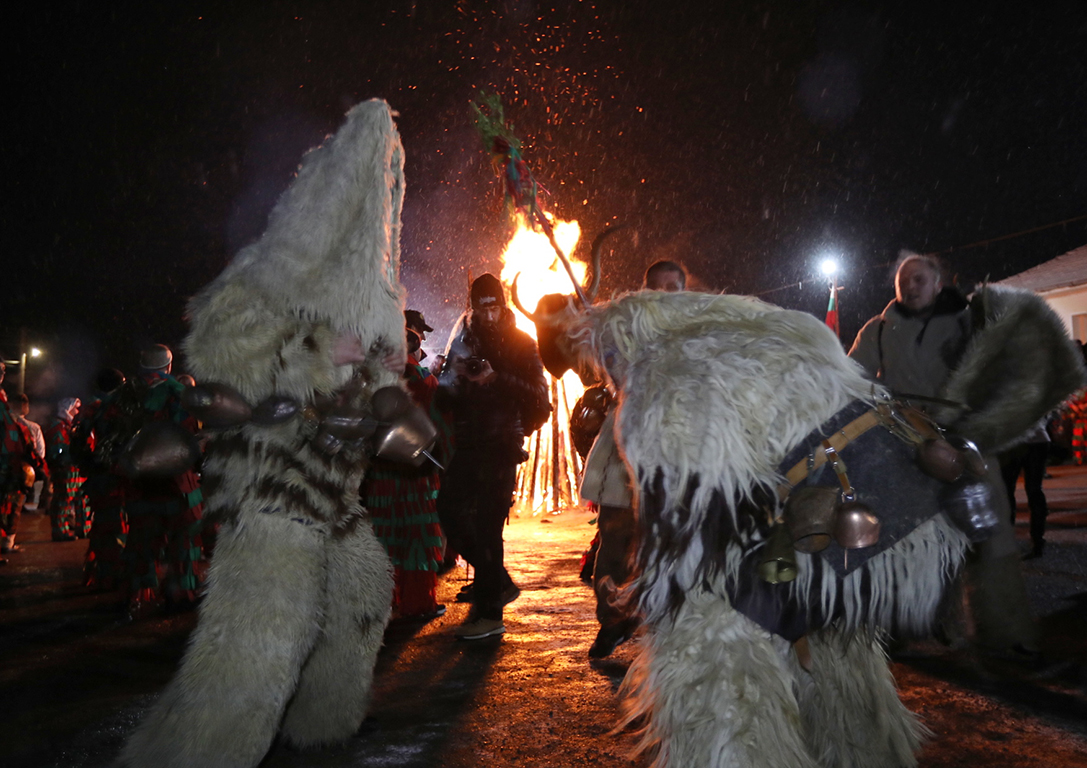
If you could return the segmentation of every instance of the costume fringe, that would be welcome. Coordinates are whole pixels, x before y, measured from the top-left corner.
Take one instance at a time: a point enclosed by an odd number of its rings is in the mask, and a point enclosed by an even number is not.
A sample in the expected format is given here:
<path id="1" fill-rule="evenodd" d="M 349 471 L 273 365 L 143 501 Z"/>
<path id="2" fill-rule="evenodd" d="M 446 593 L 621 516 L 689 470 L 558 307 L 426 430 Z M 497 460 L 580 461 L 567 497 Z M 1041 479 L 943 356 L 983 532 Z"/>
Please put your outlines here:
<path id="1" fill-rule="evenodd" d="M 873 402 L 886 391 L 865 379 L 859 366 L 846 357 L 836 336 L 818 319 L 745 297 L 641 292 L 595 307 L 575 323 L 571 335 L 583 361 L 610 377 L 621 392 L 618 436 L 641 493 L 643 571 L 633 586 L 646 617 L 647 636 L 624 682 L 624 725 L 640 726 L 639 750 L 651 754 L 656 768 L 785 768 L 911 766 L 925 730 L 898 700 L 877 635 L 884 628 L 927 631 L 944 587 L 963 561 L 967 539 L 940 514 L 842 578 L 817 555 L 796 554 L 800 575 L 788 588 L 826 624 L 811 631 L 812 673 L 801 668 L 791 644 L 735 610 L 728 597 L 729 579 L 736 579 L 780 512 L 778 464 L 804 437 L 852 401 Z"/>
<path id="2" fill-rule="evenodd" d="M 823 616 L 845 615 L 839 625 L 843 631 L 883 628 L 919 635 L 929 632 L 943 592 L 963 564 L 968 543 L 966 536 L 939 514 L 924 523 L 905 538 L 842 578 L 830 567 L 812 568 L 812 560 L 822 556 L 796 552 L 799 574 L 797 579 L 799 592 L 808 596 L 809 604 L 818 603 Z M 817 583 L 812 577 L 816 572 L 821 576 Z"/>

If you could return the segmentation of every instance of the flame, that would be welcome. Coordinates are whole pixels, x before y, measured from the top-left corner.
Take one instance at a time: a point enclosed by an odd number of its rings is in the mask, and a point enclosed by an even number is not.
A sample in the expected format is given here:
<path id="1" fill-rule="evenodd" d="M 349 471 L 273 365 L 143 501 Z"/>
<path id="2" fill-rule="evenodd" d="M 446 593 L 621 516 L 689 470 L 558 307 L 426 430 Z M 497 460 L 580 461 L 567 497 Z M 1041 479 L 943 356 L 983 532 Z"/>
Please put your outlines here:
<path id="1" fill-rule="evenodd" d="M 573 448 L 569 426 L 571 409 L 585 390 L 576 372 L 569 371 L 558 381 L 545 372 L 553 410 L 551 420 L 525 440 L 524 448 L 529 454 L 528 460 L 520 465 L 518 472 L 516 506 L 535 515 L 545 511 L 556 514 L 564 509 L 580 505 L 578 482 L 581 470 L 581 459 Z M 552 293 L 572 294 L 574 289 L 569 276 L 545 234 L 530 227 L 522 216 L 518 216 L 517 229 L 503 252 L 500 277 L 509 295 L 515 277 L 519 274 L 518 295 L 523 306 L 533 312 L 541 296 Z M 570 262 L 575 278 L 583 286 L 589 265 L 571 256 L 580 237 L 580 227 L 577 221 L 552 220 L 555 239 Z M 515 311 L 517 327 L 536 339 L 536 329 L 532 322 L 519 311 Z"/>
<path id="2" fill-rule="evenodd" d="M 575 291 L 569 277 L 545 234 L 528 226 L 520 214 L 517 218 L 517 229 L 507 245 L 501 257 L 503 265 L 500 278 L 509 296 L 514 278 L 520 273 L 518 284 L 518 295 L 523 306 L 530 311 L 534 310 L 540 298 L 550 293 L 571 294 Z M 575 276 L 579 284 L 584 284 L 588 268 L 587 264 L 571 256 L 580 238 L 580 227 L 577 221 L 552 220 L 555 239 L 570 262 Z M 519 312 L 515 311 L 517 327 L 536 338 L 536 330 L 531 321 Z"/>

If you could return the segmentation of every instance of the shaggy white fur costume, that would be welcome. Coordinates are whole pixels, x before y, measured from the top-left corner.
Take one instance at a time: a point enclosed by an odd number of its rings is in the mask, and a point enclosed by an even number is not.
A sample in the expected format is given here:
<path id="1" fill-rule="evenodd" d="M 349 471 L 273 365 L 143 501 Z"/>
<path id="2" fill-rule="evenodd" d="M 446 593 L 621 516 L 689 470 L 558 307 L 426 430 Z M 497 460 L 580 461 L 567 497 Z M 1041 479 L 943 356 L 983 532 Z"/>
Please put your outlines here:
<path id="1" fill-rule="evenodd" d="M 844 578 L 829 568 L 813 569 L 813 555 L 796 554 L 800 572 L 796 587 L 806 602 L 840 618 L 807 634 L 812 671 L 802 668 L 793 645 L 736 611 L 727 596 L 726 583 L 740 569 L 742 556 L 766 545 L 754 516 L 777 513 L 778 463 L 810 432 L 852 401 L 872 402 L 883 394 L 844 353 L 837 338 L 816 318 L 745 297 L 684 293 L 640 292 L 591 309 L 570 334 L 582 359 L 606 370 L 622 394 L 618 421 L 620 442 L 642 492 L 640 511 L 644 536 L 639 557 L 643 571 L 634 585 L 649 632 L 623 686 L 628 697 L 626 721 L 644 725 L 642 748 L 656 755 L 655 765 L 673 768 L 741 766 L 796 768 L 840 766 L 883 768 L 912 765 L 925 730 L 899 701 L 877 634 L 881 627 L 897 626 L 923 632 L 931 621 L 944 585 L 963 560 L 967 539 L 939 513 Z M 706 528 L 723 531 L 716 543 L 705 536 Z"/>
<path id="2" fill-rule="evenodd" d="M 298 416 L 277 426 L 242 425 L 215 435 L 208 447 L 205 482 L 209 513 L 223 521 L 198 622 L 178 673 L 124 749 L 120 762 L 133 768 L 257 766 L 279 729 L 288 742 L 301 746 L 328 744 L 353 736 L 365 716 L 376 656 L 389 615 L 393 583 L 390 563 L 358 501 L 358 488 L 368 462 L 364 448 L 346 446 L 333 456 L 315 449 L 316 420 Z M 294 183 L 278 202 L 263 238 L 241 251 L 224 272 L 191 302 L 192 329 L 184 347 L 197 380 L 229 384 L 255 404 L 271 396 L 288 396 L 304 404 L 337 394 L 345 405 L 366 409 L 372 391 L 398 382 L 398 376 L 380 367 L 382 355 L 403 348 L 402 290 L 398 281 L 400 212 L 403 192 L 402 149 L 389 106 L 377 100 L 355 106 L 340 131 L 306 157 Z M 365 365 L 334 366 L 331 349 L 335 337 L 356 335 L 368 354 Z"/>

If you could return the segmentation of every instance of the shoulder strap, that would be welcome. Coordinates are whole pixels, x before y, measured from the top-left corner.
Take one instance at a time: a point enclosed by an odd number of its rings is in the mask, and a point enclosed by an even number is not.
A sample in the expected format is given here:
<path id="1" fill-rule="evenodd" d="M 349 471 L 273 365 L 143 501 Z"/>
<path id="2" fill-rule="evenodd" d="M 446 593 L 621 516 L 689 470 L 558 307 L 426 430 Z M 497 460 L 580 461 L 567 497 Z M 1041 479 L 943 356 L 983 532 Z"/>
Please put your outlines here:
<path id="1" fill-rule="evenodd" d="M 883 358 L 882 337 L 886 321 L 885 318 L 881 317 L 877 333 L 877 346 L 879 365 L 877 371 L 877 375 L 883 373 Z"/>

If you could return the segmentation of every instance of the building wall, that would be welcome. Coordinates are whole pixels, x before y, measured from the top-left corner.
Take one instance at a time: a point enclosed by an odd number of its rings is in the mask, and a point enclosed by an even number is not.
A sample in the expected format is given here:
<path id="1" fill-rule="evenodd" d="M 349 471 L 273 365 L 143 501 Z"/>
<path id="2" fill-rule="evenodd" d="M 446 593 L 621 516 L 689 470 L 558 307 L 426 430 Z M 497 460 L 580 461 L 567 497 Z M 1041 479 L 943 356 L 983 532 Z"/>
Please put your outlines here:
<path id="1" fill-rule="evenodd" d="M 1062 319 L 1072 337 L 1087 344 L 1087 284 L 1075 287 L 1039 293 Z"/>

